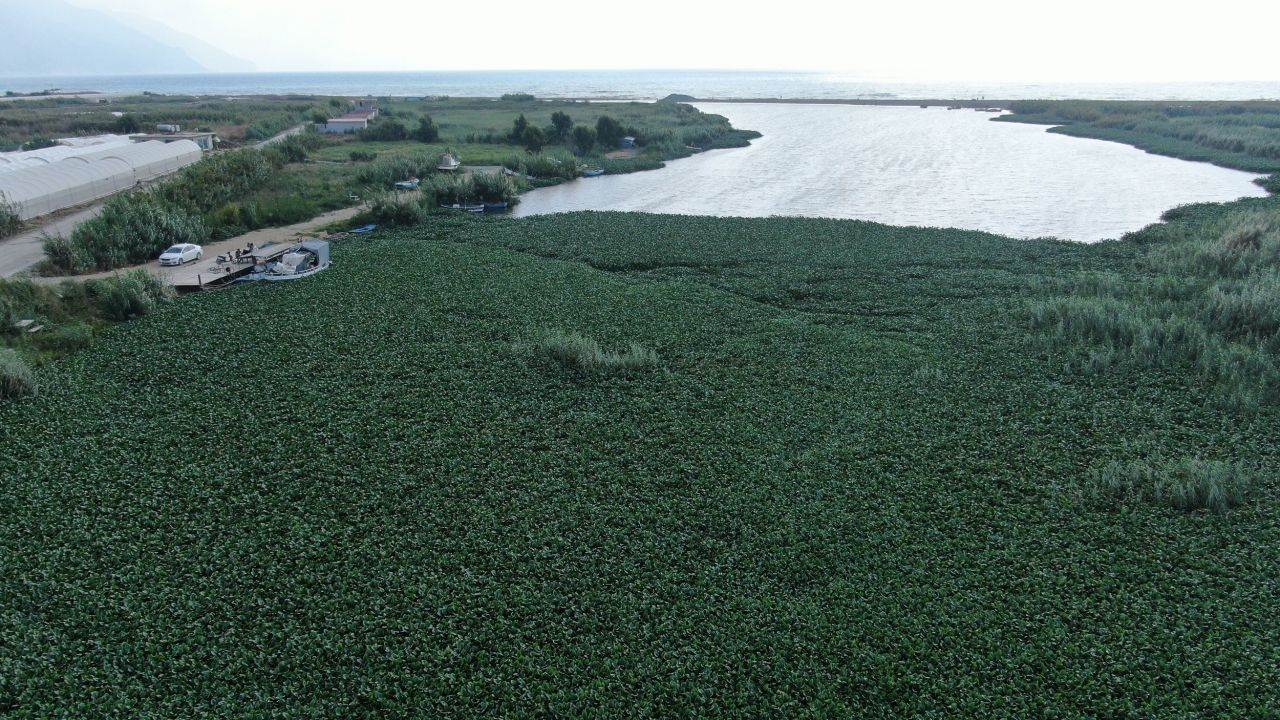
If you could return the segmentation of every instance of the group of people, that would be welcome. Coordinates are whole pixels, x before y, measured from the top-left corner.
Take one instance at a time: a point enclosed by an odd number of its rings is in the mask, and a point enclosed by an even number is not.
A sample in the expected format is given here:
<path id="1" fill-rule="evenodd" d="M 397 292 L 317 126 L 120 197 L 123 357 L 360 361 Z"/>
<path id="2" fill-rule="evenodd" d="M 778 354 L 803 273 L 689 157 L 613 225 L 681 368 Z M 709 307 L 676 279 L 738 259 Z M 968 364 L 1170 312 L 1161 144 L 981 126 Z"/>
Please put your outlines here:
<path id="1" fill-rule="evenodd" d="M 228 262 L 233 261 L 237 263 L 241 262 L 242 258 L 247 259 L 253 255 L 254 245 L 251 241 L 245 249 L 235 249 L 233 254 L 229 252 L 225 257 Z"/>

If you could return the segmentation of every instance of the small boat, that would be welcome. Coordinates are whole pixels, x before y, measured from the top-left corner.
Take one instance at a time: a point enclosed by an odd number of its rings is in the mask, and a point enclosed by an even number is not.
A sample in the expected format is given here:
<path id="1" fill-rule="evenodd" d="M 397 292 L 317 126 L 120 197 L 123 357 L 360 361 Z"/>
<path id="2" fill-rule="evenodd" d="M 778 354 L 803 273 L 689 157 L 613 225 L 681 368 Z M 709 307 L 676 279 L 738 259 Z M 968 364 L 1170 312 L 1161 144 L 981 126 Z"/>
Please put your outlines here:
<path id="1" fill-rule="evenodd" d="M 485 209 L 485 205 L 482 203 L 455 203 L 451 204 L 443 204 L 440 206 L 444 209 L 457 210 L 475 213 L 482 213 Z"/>
<path id="2" fill-rule="evenodd" d="M 407 180 L 394 183 L 397 189 L 408 190 L 417 190 L 420 182 L 418 178 L 414 177 Z"/>
<path id="3" fill-rule="evenodd" d="M 443 171 L 455 171 L 461 167 L 459 159 L 451 153 L 446 153 L 441 156 L 437 169 Z"/>
<path id="4" fill-rule="evenodd" d="M 597 177 L 605 174 L 605 170 L 603 168 L 595 167 L 586 168 L 581 172 L 582 177 Z"/>
<path id="5" fill-rule="evenodd" d="M 348 232 L 355 234 L 366 234 L 376 230 L 378 226 L 375 224 L 371 224 L 352 229 Z"/>
<path id="6" fill-rule="evenodd" d="M 484 202 L 483 207 L 485 211 L 499 211 L 508 209 L 509 205 L 507 201 L 499 201 L 495 202 Z"/>
<path id="7" fill-rule="evenodd" d="M 329 243 L 321 240 L 306 240 L 292 246 L 274 262 L 260 264 L 254 267 L 253 271 L 236 279 L 240 281 L 278 281 L 302 279 L 326 270 L 331 264 L 329 257 Z"/>

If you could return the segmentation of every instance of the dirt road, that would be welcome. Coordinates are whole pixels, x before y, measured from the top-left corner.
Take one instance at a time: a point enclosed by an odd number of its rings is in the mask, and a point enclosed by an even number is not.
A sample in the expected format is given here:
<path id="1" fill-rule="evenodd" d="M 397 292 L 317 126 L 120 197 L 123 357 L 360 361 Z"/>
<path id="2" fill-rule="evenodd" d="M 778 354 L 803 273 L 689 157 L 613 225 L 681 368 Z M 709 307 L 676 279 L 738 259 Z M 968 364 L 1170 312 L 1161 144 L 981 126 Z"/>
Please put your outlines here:
<path id="1" fill-rule="evenodd" d="M 32 279 L 40 283 L 57 283 L 67 279 L 82 280 L 113 275 L 140 267 L 172 283 L 178 280 L 185 282 L 196 272 L 203 272 L 215 264 L 217 255 L 232 253 L 237 249 L 245 249 L 251 241 L 255 247 L 262 247 L 270 243 L 292 242 L 300 236 L 314 235 L 319 229 L 329 224 L 349 219 L 359 211 L 359 206 L 329 212 L 305 222 L 282 227 L 260 229 L 231 239 L 203 244 L 204 255 L 202 260 L 179 267 L 170 266 L 162 267 L 154 260 L 147 263 L 94 274 L 65 277 L 38 277 Z"/>
<path id="2" fill-rule="evenodd" d="M 101 211 L 102 203 L 98 203 L 91 206 L 49 221 L 34 229 L 0 242 L 0 278 L 7 278 L 32 268 L 44 258 L 41 238 L 44 233 L 68 235 L 76 225 L 94 217 Z"/>

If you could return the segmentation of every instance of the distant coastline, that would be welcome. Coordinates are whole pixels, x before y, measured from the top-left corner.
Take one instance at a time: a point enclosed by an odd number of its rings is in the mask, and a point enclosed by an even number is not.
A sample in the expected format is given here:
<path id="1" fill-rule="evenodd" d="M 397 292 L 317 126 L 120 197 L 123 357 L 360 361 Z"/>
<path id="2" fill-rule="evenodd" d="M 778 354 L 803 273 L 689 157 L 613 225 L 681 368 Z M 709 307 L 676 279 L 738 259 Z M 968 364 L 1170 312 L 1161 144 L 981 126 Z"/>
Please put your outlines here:
<path id="1" fill-rule="evenodd" d="M 1239 100 L 1280 97 L 1280 82 L 1160 83 L 1042 83 L 908 82 L 867 80 L 850 76 L 819 73 L 764 71 L 634 70 L 616 71 L 513 71 L 401 72 L 241 73 L 129 75 L 125 76 L 0 77 L 0 92 L 32 93 L 54 88 L 70 91 L 91 90 L 103 93 L 155 93 L 197 95 L 373 95 L 381 97 L 498 97 L 506 93 L 527 92 L 542 98 L 565 99 L 654 101 L 675 93 L 721 101 L 781 102 L 798 100 L 868 103 L 912 103 L 941 98 L 989 99 L 1194 100 Z"/>

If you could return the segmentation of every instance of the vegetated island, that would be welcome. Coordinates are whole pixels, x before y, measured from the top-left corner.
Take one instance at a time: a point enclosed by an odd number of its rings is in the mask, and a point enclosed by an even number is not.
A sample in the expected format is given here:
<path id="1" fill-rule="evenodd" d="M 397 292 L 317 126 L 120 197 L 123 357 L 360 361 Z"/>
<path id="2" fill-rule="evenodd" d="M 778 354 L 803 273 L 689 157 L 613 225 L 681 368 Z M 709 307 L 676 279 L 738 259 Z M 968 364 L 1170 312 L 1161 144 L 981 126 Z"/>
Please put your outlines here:
<path id="1" fill-rule="evenodd" d="M 1280 680 L 1276 585 L 1280 268 L 1280 197 L 1174 208 L 1163 221 L 1119 240 L 1091 245 L 839 220 L 706 218 L 594 212 L 512 219 L 443 215 L 334 246 L 335 270 L 298 283 L 199 294 L 171 303 L 145 287 L 119 294 L 149 298 L 144 316 L 92 337 L 93 346 L 37 369 L 38 395 L 0 405 L 0 597 L 0 707 L 17 714 L 194 716 L 230 706 L 245 716 L 795 716 L 1266 715 Z"/>

